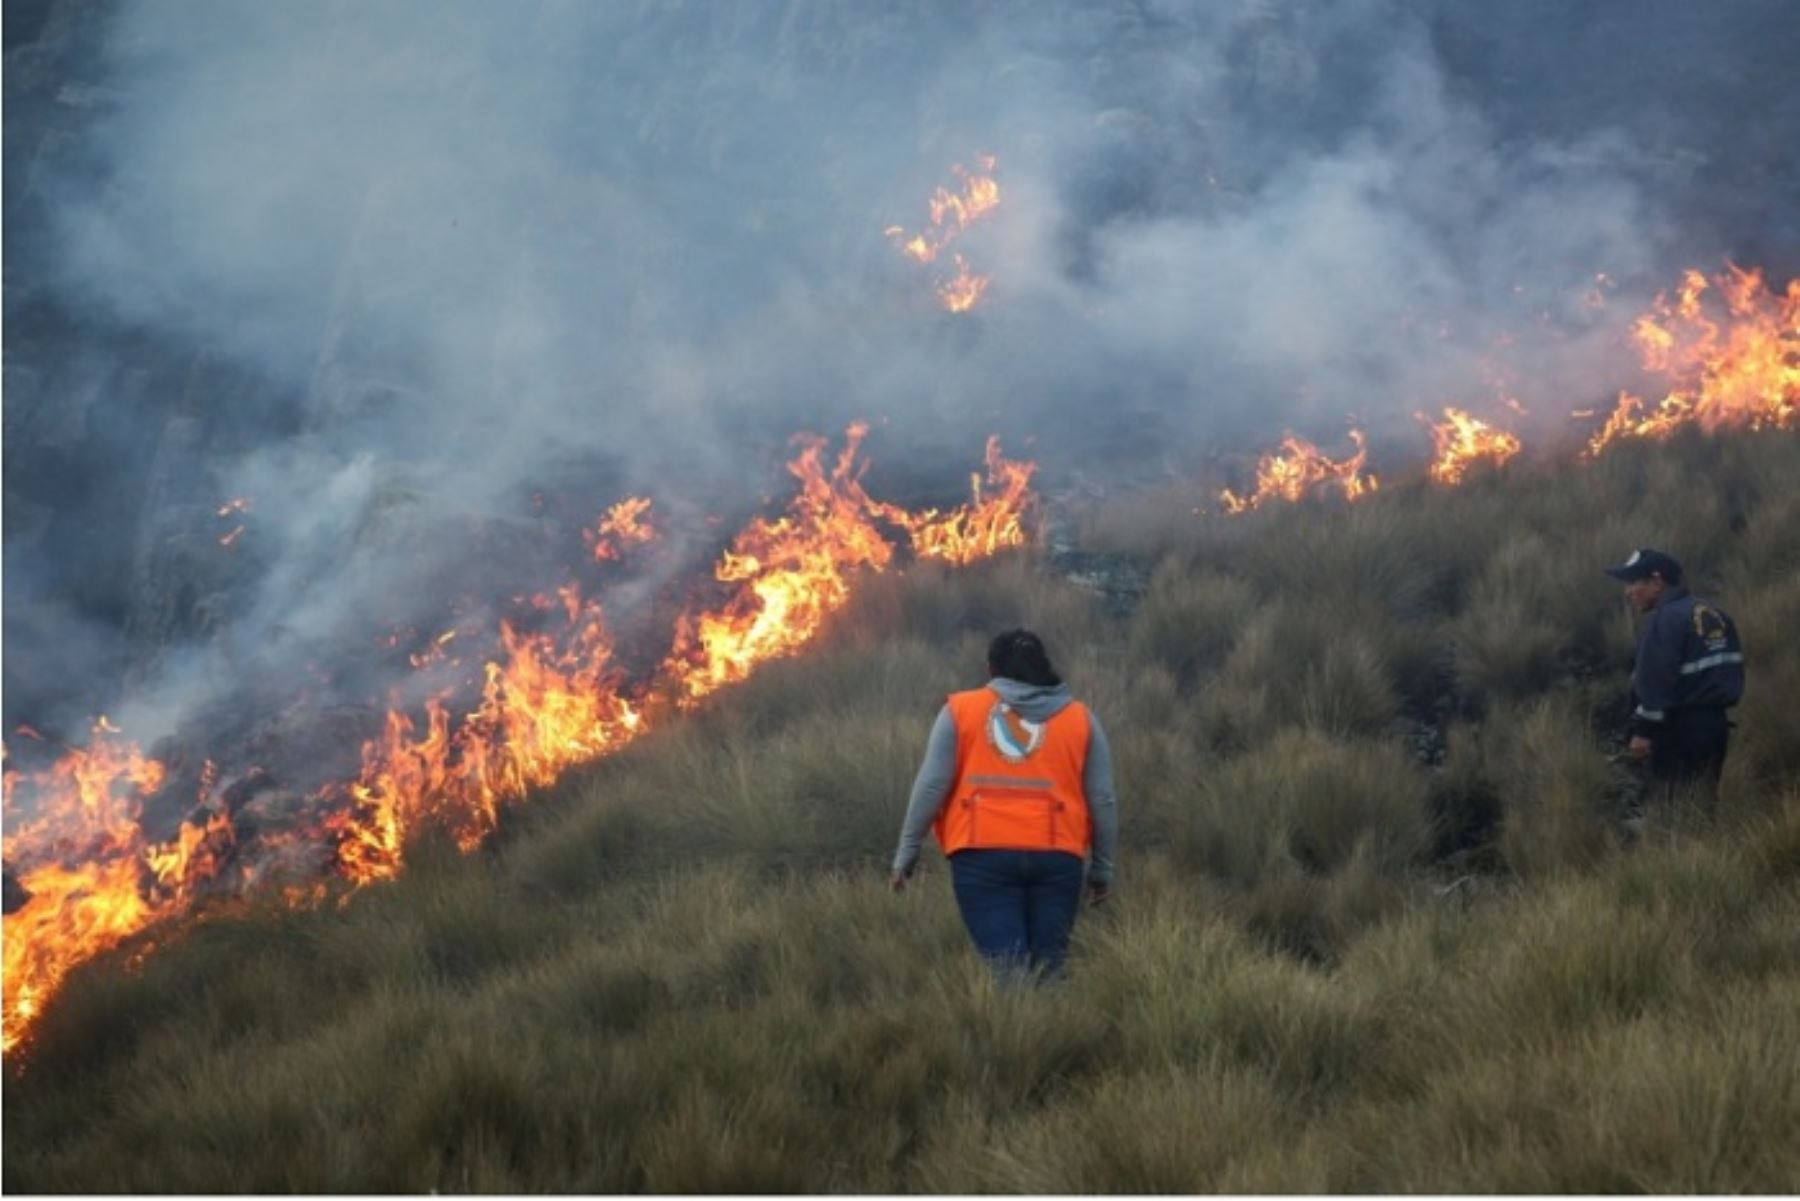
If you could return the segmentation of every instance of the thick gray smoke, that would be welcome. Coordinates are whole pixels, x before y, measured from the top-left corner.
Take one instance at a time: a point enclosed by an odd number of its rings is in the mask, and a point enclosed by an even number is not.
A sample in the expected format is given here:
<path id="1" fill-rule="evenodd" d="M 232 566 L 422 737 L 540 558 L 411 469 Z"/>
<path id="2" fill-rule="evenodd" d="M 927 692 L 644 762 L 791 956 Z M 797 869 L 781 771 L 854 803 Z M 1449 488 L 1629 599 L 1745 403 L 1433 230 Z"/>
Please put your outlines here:
<path id="1" fill-rule="evenodd" d="M 1794 106 L 1781 76 L 1800 55 L 1789 6 L 1745 1 L 1702 16 L 1677 3 L 1459 5 L 1451 0 L 1148 0 L 1087 5 L 912 3 L 351 2 L 126 4 L 66 0 L 8 8 L 6 702 L 8 720 L 57 720 L 121 701 L 129 731 L 149 739 L 252 685 L 273 705 L 327 677 L 376 697 L 389 680 L 362 659 L 377 632 L 440 621 L 453 598 L 476 606 L 555 582 L 573 528 L 628 491 L 648 491 L 677 527 L 708 538 L 772 493 L 789 434 L 873 419 L 871 490 L 947 502 L 993 431 L 1058 472 L 1120 479 L 1188 476 L 1294 429 L 1334 445 L 1353 418 L 1401 454 L 1425 444 L 1414 411 L 1518 398 L 1546 431 L 1631 379 L 1620 326 L 1688 263 L 1794 253 Z M 882 229 L 921 226 L 929 191 L 984 151 L 997 155 L 1003 206 L 957 244 L 993 285 L 974 313 L 950 316 Z"/>

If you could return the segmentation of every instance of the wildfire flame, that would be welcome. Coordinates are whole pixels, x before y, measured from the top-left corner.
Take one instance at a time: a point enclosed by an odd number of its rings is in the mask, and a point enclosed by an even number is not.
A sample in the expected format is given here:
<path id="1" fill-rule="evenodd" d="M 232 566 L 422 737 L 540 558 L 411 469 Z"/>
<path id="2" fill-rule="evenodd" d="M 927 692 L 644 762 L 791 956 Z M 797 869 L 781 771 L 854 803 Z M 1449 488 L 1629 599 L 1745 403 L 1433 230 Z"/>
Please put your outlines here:
<path id="1" fill-rule="evenodd" d="M 68 750 L 50 768 L 28 772 L 6 770 L 7 852 L 28 903 L 5 918 L 3 997 L 0 1001 L 0 1050 L 10 1051 L 71 969 L 155 921 L 190 904 L 202 883 L 213 876 L 233 836 L 228 817 L 220 811 L 199 823 L 183 822 L 174 840 L 159 843 L 147 838 L 139 823 L 143 800 L 159 792 L 167 776 L 164 764 L 144 756 L 137 745 L 116 740 L 117 729 L 103 718 L 95 722 L 88 746 Z M 30 802 L 30 817 L 22 816 L 21 796 Z"/>
<path id="2" fill-rule="evenodd" d="M 972 272 L 965 258 L 959 252 L 952 256 L 956 271 L 950 278 L 938 285 L 937 292 L 943 307 L 954 313 L 966 312 L 974 307 L 985 293 L 989 282 L 988 278 Z"/>
<path id="3" fill-rule="evenodd" d="M 1001 453 L 998 437 L 990 436 L 985 447 L 986 489 L 980 472 L 970 474 L 972 502 L 944 514 L 930 508 L 914 515 L 895 505 L 878 505 L 879 515 L 907 531 L 914 555 L 921 558 L 939 558 L 960 566 L 1026 542 L 1025 517 L 1033 498 L 1029 485 L 1037 465 L 1028 461 L 1007 460 Z"/>
<path id="4" fill-rule="evenodd" d="M 723 553 L 712 575 L 727 593 L 714 607 L 690 607 L 677 618 L 672 649 L 653 678 L 633 687 L 617 664 L 602 607 L 573 584 L 519 599 L 523 614 L 500 624 L 497 653 L 485 664 L 480 703 L 459 718 L 449 691 L 426 700 L 421 720 L 397 704 L 389 708 L 380 737 L 365 743 L 357 779 L 325 787 L 313 799 L 316 818 L 295 828 L 258 832 L 257 848 L 268 854 L 311 839 L 330 845 L 332 871 L 355 886 L 401 873 L 408 839 L 425 826 L 443 830 L 467 851 L 491 834 L 505 806 L 556 780 L 569 767 L 615 752 L 649 728 L 649 715 L 677 709 L 752 673 L 760 663 L 801 649 L 849 598 L 858 572 L 886 568 L 896 551 L 883 525 L 903 529 L 915 555 L 964 564 L 1023 541 L 1034 464 L 1007 460 L 989 438 L 985 474 L 972 477 L 973 501 L 948 512 L 912 511 L 874 501 L 864 490 L 856 457 L 867 428 L 858 424 L 828 469 L 823 438 L 802 436 L 788 469 L 800 486 L 783 515 L 752 520 Z M 8 863 L 29 900 L 5 919 L 3 1050 L 16 1048 L 71 968 L 149 927 L 181 914 L 233 863 L 233 887 L 258 887 L 265 861 L 244 861 L 228 811 L 210 797 L 219 773 L 209 760 L 200 775 L 201 810 L 165 843 L 146 837 L 139 823 L 144 801 L 163 789 L 168 772 L 101 717 L 86 747 L 67 750 L 48 769 L 4 772 Z M 596 532 L 626 545 L 649 539 L 648 501 L 630 497 L 609 510 Z M 324 885 L 275 880 L 276 895 L 289 905 L 317 904 L 328 894 Z M 460 631 L 451 628 L 409 658 L 418 668 L 435 662 Z M 38 731 L 21 726 L 19 735 L 42 743 Z"/>
<path id="5" fill-rule="evenodd" d="M 829 615 L 848 601 L 850 573 L 861 568 L 883 570 L 892 558 L 892 547 L 872 520 L 874 504 L 862 488 L 856 454 L 868 427 L 858 422 L 849 429 L 844 447 L 828 472 L 822 464 L 825 440 L 809 435 L 796 439 L 801 451 L 787 467 L 801 488 L 785 514 L 775 520 L 755 519 L 737 536 L 715 566 L 715 579 L 735 587 L 726 601 L 713 609 L 680 615 L 673 648 L 663 666 L 677 697 L 686 704 L 747 676 L 757 663 L 789 653 L 811 639 Z"/>
<path id="6" fill-rule="evenodd" d="M 1434 458 L 1428 468 L 1428 475 L 1435 482 L 1447 485 L 1459 485 L 1472 465 L 1485 460 L 1497 465 L 1516 455 L 1521 448 L 1521 440 L 1512 433 L 1498 429 L 1460 409 L 1446 406 L 1443 410 L 1445 420 L 1434 424 L 1423 412 L 1415 416 L 1428 424 L 1434 441 Z"/>
<path id="7" fill-rule="evenodd" d="M 583 536 L 591 545 L 595 561 L 613 561 L 619 559 L 624 549 L 631 546 L 645 544 L 655 539 L 657 532 L 651 523 L 645 519 L 652 505 L 651 499 L 643 497 L 629 497 L 611 506 L 592 533 Z"/>
<path id="8" fill-rule="evenodd" d="M 950 168 L 961 184 L 957 192 L 938 186 L 929 201 L 930 227 L 910 236 L 902 226 L 890 226 L 884 231 L 905 256 L 921 264 L 932 264 L 970 226 L 983 218 L 1000 204 L 1000 189 L 992 174 L 998 162 L 992 154 L 978 157 L 976 172 L 957 164 Z M 936 289 L 941 305 L 950 312 L 959 313 L 973 309 L 985 292 L 990 279 L 975 272 L 961 253 L 952 253 L 953 272 L 936 280 Z"/>
<path id="9" fill-rule="evenodd" d="M 401 708 L 388 711 L 383 739 L 365 744 L 360 778 L 348 787 L 349 805 L 334 812 L 326 825 L 336 839 L 338 863 L 343 876 L 359 884 L 399 874 L 407 835 L 429 821 L 446 831 L 465 851 L 474 849 L 493 830 L 502 806 L 554 781 L 566 768 L 616 750 L 640 731 L 642 717 L 625 695 L 600 606 L 570 589 L 563 596 L 566 624 L 560 635 L 521 632 L 509 620 L 500 626 L 504 660 L 487 662 L 481 705 L 452 731 L 446 696 L 429 699 L 422 733 Z"/>
<path id="10" fill-rule="evenodd" d="M 1313 444 L 1290 433 L 1283 438 L 1280 449 L 1262 456 L 1257 467 L 1255 489 L 1243 497 L 1228 488 L 1220 491 L 1219 498 L 1225 512 L 1233 515 L 1256 509 L 1272 500 L 1279 499 L 1295 502 L 1307 495 L 1331 488 L 1339 489 L 1347 500 L 1356 501 L 1376 491 L 1380 483 L 1376 475 L 1364 473 L 1367 451 L 1363 433 L 1353 429 L 1348 434 L 1356 448 L 1355 453 L 1342 460 L 1333 460 Z"/>
<path id="11" fill-rule="evenodd" d="M 1708 432 L 1724 429 L 1790 429 L 1800 425 L 1800 279 L 1790 281 L 1785 293 L 1771 291 L 1759 270 L 1730 265 L 1711 282 L 1701 271 L 1689 269 L 1674 297 L 1659 295 L 1651 312 L 1639 318 L 1631 331 L 1647 370 L 1671 378 L 1672 386 L 1655 404 L 1623 391 L 1612 413 L 1587 444 L 1590 457 L 1623 438 L 1658 438 L 1691 423 Z"/>

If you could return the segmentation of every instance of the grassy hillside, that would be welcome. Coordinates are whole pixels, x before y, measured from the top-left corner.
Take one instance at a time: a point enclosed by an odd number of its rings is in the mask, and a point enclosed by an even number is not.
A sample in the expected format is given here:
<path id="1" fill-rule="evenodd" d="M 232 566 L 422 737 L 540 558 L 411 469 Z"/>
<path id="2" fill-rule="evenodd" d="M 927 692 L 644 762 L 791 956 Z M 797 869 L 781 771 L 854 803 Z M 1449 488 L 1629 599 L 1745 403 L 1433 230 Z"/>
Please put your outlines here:
<path id="1" fill-rule="evenodd" d="M 1031 557 L 873 581 L 813 655 L 782 665 L 521 808 L 490 851 L 470 858 L 422 844 L 405 879 L 320 911 L 233 910 L 88 965 L 74 977 L 5 1081 L 4 1188 L 14 1191 L 1613 1191 L 1794 1191 L 1800 1182 L 1800 729 L 1790 699 L 1800 692 L 1800 439 L 1765 436 L 1624 448 L 1596 464 L 1490 475 L 1454 492 L 1399 488 L 1357 506 L 1283 507 L 1238 519 L 1198 518 L 1179 494 L 1117 500 L 1090 515 L 1083 544 L 1155 565 L 1149 594 L 1123 619 Z M 1058 990 L 998 992 L 972 959 L 940 860 L 928 854 L 915 889 L 893 897 L 883 879 L 917 754 L 943 692 L 978 681 L 986 636 L 1016 622 L 1042 630 L 1066 675 L 1109 725 L 1118 765 L 1123 831 L 1116 897 L 1078 925 L 1071 980 Z M 1752 666 L 1718 821 L 1660 812 L 1636 847 L 1616 833 L 1632 781 L 1613 761 L 1633 626 L 1602 566 L 1641 542 L 1669 548 L 1739 622 Z"/>

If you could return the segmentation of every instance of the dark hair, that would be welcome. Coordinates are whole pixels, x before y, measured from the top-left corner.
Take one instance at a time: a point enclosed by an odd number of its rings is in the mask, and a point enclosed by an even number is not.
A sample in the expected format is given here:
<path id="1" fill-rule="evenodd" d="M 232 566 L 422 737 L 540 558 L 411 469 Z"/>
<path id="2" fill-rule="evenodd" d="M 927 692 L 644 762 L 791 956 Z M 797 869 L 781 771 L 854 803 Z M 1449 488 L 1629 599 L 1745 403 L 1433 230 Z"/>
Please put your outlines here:
<path id="1" fill-rule="evenodd" d="M 989 674 L 1033 685 L 1054 686 L 1063 683 L 1052 666 L 1042 640 L 1028 629 L 1016 628 L 997 634 L 990 643 L 987 652 Z"/>

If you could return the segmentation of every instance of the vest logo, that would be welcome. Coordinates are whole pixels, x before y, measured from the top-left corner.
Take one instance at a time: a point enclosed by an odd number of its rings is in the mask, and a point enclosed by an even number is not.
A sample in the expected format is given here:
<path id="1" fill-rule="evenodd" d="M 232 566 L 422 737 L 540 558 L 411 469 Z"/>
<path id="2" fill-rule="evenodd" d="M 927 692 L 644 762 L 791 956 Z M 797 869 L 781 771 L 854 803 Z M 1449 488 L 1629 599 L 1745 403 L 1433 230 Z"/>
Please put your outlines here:
<path id="1" fill-rule="evenodd" d="M 1029 721 L 1018 715 L 1005 702 L 999 702 L 990 709 L 986 726 L 989 742 L 1004 759 L 1013 763 L 1024 762 L 1042 745 L 1044 730 L 1043 724 Z"/>

